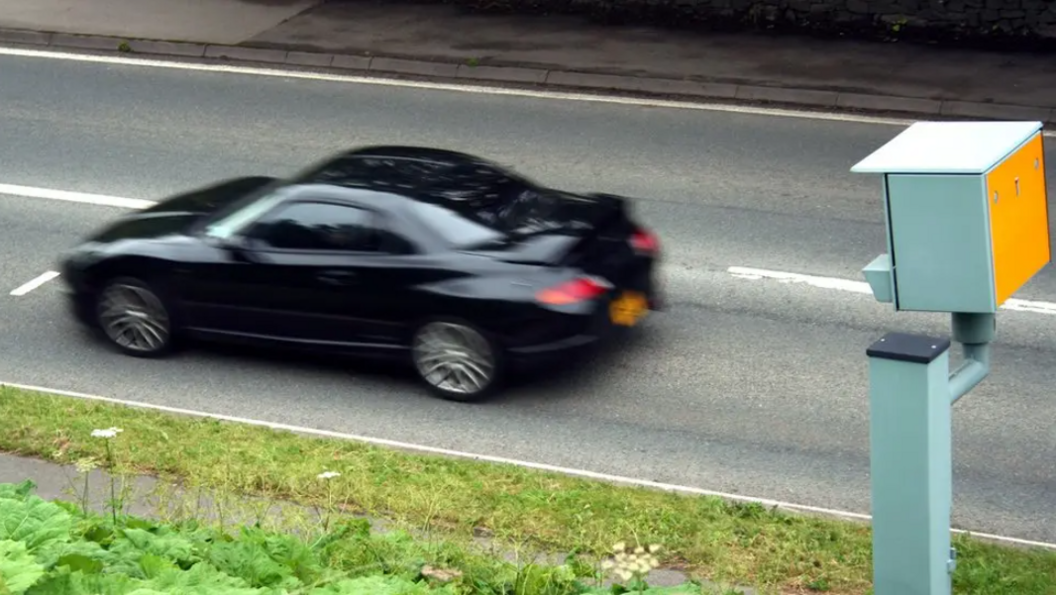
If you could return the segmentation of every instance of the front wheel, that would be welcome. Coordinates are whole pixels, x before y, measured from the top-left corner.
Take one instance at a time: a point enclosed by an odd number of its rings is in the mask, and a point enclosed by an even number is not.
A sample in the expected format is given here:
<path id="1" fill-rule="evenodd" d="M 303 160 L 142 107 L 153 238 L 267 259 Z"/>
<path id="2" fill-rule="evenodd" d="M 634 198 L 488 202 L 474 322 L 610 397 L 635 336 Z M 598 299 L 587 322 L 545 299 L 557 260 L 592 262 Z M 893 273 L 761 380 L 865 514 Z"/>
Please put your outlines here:
<path id="1" fill-rule="evenodd" d="M 490 395 L 497 387 L 500 376 L 500 358 L 497 347 L 480 331 L 467 324 L 451 321 L 433 321 L 420 328 L 413 338 L 412 357 L 419 376 L 435 394 L 444 399 L 463 402 L 479 401 Z"/>
<path id="2" fill-rule="evenodd" d="M 100 293 L 96 305 L 96 320 L 100 329 L 113 346 L 123 353 L 138 357 L 158 357 L 169 352 L 173 345 L 173 332 L 172 317 L 169 309 L 157 290 L 145 281 L 126 277 L 108 281 Z"/>

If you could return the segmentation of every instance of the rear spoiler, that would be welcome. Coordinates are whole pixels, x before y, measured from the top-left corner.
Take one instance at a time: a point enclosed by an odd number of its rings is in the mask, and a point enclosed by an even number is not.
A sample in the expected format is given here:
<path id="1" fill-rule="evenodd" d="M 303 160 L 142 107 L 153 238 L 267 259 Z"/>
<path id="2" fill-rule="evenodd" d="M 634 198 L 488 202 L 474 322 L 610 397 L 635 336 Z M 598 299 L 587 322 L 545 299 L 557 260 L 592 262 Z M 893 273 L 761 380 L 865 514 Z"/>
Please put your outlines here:
<path id="1" fill-rule="evenodd" d="M 591 192 L 569 197 L 574 200 L 589 199 L 602 205 L 600 217 L 590 222 L 590 227 L 572 228 L 529 236 L 517 244 L 515 248 L 509 248 L 469 250 L 469 252 L 512 263 L 545 265 L 561 264 L 586 252 L 598 242 L 611 239 L 614 234 L 630 233 L 629 199 L 618 195 L 601 192 Z"/>
<path id="2" fill-rule="evenodd" d="M 579 235 L 580 240 L 576 250 L 582 250 L 588 245 L 600 240 L 613 233 L 629 232 L 632 225 L 631 200 L 627 197 L 604 193 L 590 193 L 585 196 L 604 202 L 608 208 L 602 217 L 593 222 L 592 232 Z"/>
<path id="3" fill-rule="evenodd" d="M 611 239 L 613 234 L 630 233 L 631 222 L 629 210 L 629 199 L 623 196 L 601 193 L 592 193 L 583 195 L 601 203 L 606 207 L 601 217 L 594 221 L 589 229 L 582 228 L 551 233 L 541 233 L 527 238 L 514 250 L 505 250 L 485 253 L 492 257 L 509 263 L 536 265 L 554 265 L 564 263 L 587 251 L 599 241 Z"/>
<path id="4" fill-rule="evenodd" d="M 629 215 L 630 198 L 625 196 L 607 193 L 602 193 L 594 192 L 585 194 L 586 197 L 597 200 L 609 206 L 614 210 L 624 215 Z"/>

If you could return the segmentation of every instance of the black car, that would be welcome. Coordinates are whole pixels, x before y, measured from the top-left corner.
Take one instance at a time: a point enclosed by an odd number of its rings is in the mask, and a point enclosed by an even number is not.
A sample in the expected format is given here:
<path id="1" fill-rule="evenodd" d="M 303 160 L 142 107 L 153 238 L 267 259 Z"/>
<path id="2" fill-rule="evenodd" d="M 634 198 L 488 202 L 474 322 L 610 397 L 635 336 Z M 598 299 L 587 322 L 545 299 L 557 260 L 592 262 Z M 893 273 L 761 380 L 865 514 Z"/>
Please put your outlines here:
<path id="1" fill-rule="evenodd" d="M 659 310 L 657 237 L 631 219 L 627 198 L 606 194 L 575 194 L 538 185 L 489 160 L 453 151 L 415 147 L 375 146 L 342 152 L 290 178 L 242 177 L 175 195 L 107 225 L 64 256 L 60 267 L 77 318 L 103 334 L 120 352 L 148 358 L 168 353 L 183 337 L 257 342 L 409 360 L 427 385 L 443 398 L 465 401 L 482 398 L 496 387 L 510 367 L 561 360 L 569 351 L 592 345 L 618 327 L 634 326 L 649 310 Z"/>

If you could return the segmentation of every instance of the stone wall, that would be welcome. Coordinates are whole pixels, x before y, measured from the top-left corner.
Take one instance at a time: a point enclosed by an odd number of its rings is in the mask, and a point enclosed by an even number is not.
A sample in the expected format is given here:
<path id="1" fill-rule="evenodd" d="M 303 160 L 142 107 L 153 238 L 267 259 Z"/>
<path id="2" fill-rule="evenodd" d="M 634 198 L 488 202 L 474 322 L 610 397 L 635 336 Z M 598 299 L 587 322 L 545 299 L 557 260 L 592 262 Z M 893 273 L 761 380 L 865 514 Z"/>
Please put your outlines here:
<path id="1" fill-rule="evenodd" d="M 1027 50 L 1056 49 L 1056 0 L 425 0 L 460 6 L 475 11 L 511 13 L 579 15 L 614 24 L 631 24 L 726 31 L 796 31 L 815 35 L 930 42 L 938 44 Z"/>

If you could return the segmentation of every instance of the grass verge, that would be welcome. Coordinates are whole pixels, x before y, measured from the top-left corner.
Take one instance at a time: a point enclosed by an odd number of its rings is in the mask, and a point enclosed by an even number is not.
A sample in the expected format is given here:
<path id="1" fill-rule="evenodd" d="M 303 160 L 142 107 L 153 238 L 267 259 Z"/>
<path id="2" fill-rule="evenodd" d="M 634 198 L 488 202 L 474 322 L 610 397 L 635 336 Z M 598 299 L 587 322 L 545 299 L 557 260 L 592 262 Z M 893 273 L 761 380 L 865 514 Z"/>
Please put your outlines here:
<path id="1" fill-rule="evenodd" d="M 311 505 L 333 501 L 343 509 L 389 519 L 458 541 L 484 533 L 505 544 L 528 544 L 542 549 L 604 556 L 616 541 L 664 546 L 664 565 L 724 583 L 747 584 L 789 592 L 867 593 L 871 584 L 870 530 L 867 525 L 785 513 L 709 497 L 691 497 L 589 481 L 514 467 L 405 453 L 347 441 L 311 438 L 289 433 L 0 387 L 0 450 L 66 463 L 106 454 L 104 442 L 90 438 L 91 430 L 115 426 L 124 429 L 117 443 L 126 469 L 201 485 Z M 997 546 L 957 535 L 958 565 L 954 575 L 955 592 L 976 595 L 1050 595 L 1056 591 L 1056 552 Z M 340 480 L 323 487 L 316 476 L 325 469 L 342 473 Z"/>
<path id="2" fill-rule="evenodd" d="M 64 501 L 47 502 L 33 493 L 33 483 L 29 479 L 20 484 L 0 484 L 0 593 L 7 595 L 373 595 L 456 595 L 464 592 L 485 595 L 598 595 L 617 592 L 581 575 L 592 574 L 570 565 L 518 565 L 470 553 L 449 543 L 417 541 L 405 532 L 374 533 L 367 521 L 345 519 L 331 526 L 300 527 L 300 532 L 282 532 L 246 524 L 236 532 L 223 531 L 223 527 L 194 518 L 177 523 L 156 521 L 124 514 L 119 506 L 106 516 Z M 635 585 L 641 595 L 700 595 L 716 593 L 691 584 L 661 589 Z"/>

